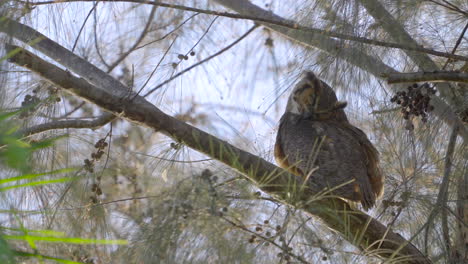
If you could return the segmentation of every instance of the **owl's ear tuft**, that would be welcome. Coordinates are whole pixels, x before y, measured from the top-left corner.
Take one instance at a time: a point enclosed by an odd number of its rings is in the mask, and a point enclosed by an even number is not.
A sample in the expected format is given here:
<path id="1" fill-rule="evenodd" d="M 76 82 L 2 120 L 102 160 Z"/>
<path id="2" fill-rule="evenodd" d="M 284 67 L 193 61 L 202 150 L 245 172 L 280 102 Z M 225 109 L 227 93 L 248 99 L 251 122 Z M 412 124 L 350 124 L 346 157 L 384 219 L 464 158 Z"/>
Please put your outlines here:
<path id="1" fill-rule="evenodd" d="M 304 71 L 302 74 L 302 76 L 304 76 L 308 79 L 312 81 L 316 79 L 317 79 L 317 78 L 313 72 L 311 71 Z"/>
<path id="2" fill-rule="evenodd" d="M 347 106 L 347 101 L 337 101 L 334 106 L 334 108 L 333 106 L 334 110 L 338 110 L 343 109 Z"/>

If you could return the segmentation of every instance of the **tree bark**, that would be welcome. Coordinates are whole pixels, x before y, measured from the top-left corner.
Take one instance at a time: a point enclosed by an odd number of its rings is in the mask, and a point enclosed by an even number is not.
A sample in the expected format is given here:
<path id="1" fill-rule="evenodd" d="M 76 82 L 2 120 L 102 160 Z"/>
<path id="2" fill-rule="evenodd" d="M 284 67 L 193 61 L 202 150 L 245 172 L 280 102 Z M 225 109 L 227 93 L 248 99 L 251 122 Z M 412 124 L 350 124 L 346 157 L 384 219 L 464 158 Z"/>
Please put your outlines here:
<path id="1" fill-rule="evenodd" d="M 386 77 L 389 84 L 396 83 L 403 83 L 426 82 L 455 82 L 468 83 L 468 73 L 455 72 L 451 71 L 437 71 L 433 72 L 424 72 L 404 73 L 388 74 L 388 76 L 383 76 Z"/>

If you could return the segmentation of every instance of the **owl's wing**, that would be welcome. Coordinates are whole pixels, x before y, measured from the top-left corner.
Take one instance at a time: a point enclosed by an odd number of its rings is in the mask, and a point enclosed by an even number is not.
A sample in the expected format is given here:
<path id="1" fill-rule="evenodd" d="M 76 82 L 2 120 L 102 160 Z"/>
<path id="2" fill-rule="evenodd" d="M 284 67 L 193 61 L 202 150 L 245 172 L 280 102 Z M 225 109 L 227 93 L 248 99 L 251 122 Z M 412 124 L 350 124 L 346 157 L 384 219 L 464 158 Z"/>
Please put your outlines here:
<path id="1" fill-rule="evenodd" d="M 275 150 L 275 155 L 280 166 L 287 168 L 292 172 L 308 178 L 322 188 L 334 189 L 333 193 L 341 197 L 354 201 L 360 201 L 365 209 L 369 208 L 373 206 L 375 202 L 375 197 L 368 176 L 366 164 L 366 153 L 363 149 L 353 133 L 346 128 L 342 127 L 337 122 L 321 122 L 304 119 L 300 119 L 297 115 L 289 114 L 285 114 L 280 123 Z"/>
<path id="2" fill-rule="evenodd" d="M 290 139 L 291 133 L 291 127 L 297 122 L 297 118 L 291 114 L 287 112 L 281 118 L 274 149 L 274 156 L 276 161 L 279 166 L 287 170 L 296 175 L 303 176 L 304 172 L 298 168 L 295 160 L 290 158 L 290 149 L 291 137 Z"/>
<path id="3" fill-rule="evenodd" d="M 322 149 L 325 133 L 324 135 L 325 130 L 319 127 L 315 127 L 311 124 L 315 122 L 303 119 L 296 115 L 287 113 L 281 119 L 275 147 L 275 157 L 282 168 L 292 168 L 297 172 L 296 174 L 303 176 L 307 176 L 307 173 L 314 168 L 325 155 L 326 150 Z M 323 150 L 320 159 L 317 151 L 321 149 Z"/>
<path id="4" fill-rule="evenodd" d="M 355 134 L 349 130 L 347 126 L 343 126 L 341 122 L 329 121 L 331 122 L 326 122 L 328 130 L 326 133 L 332 138 L 332 142 L 329 144 L 331 149 L 332 149 L 334 158 L 340 162 L 338 166 L 338 173 L 339 179 L 343 181 L 348 180 L 354 180 L 352 186 L 352 190 L 346 190 L 350 193 L 347 193 L 349 199 L 356 201 L 360 201 L 362 205 L 366 210 L 372 207 L 375 203 L 376 198 L 370 180 L 368 176 L 367 157 L 366 151 L 361 145 Z"/>
<path id="5" fill-rule="evenodd" d="M 352 184 L 342 185 L 350 180 L 348 173 L 340 173 L 340 162 L 341 156 L 337 155 L 335 146 L 332 139 L 328 134 L 330 129 L 326 123 L 304 119 L 292 114 L 286 113 L 281 120 L 276 142 L 275 147 L 275 156 L 279 165 L 298 175 L 305 177 L 314 182 L 318 187 L 332 189 L 338 186 L 343 186 L 333 192 L 340 196 L 352 200 L 356 200 L 352 194 L 353 190 Z"/>
<path id="6" fill-rule="evenodd" d="M 383 189 L 384 176 L 379 166 L 379 154 L 377 150 L 370 141 L 365 133 L 360 129 L 351 125 L 348 122 L 347 128 L 354 136 L 354 138 L 358 141 L 360 146 L 363 150 L 365 154 L 366 165 L 368 170 L 368 176 L 374 193 L 376 197 L 381 197 L 383 194 L 384 187 Z"/>

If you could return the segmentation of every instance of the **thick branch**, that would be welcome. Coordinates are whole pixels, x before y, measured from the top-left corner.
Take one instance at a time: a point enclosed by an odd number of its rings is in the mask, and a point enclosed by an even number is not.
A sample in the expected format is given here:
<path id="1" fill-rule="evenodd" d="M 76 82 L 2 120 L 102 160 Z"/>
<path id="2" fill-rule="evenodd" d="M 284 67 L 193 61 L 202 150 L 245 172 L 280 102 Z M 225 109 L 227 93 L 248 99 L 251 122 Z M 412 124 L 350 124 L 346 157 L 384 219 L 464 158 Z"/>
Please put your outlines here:
<path id="1" fill-rule="evenodd" d="M 403 73 L 391 73 L 382 77 L 386 77 L 389 84 L 402 83 L 427 82 L 459 82 L 468 83 L 468 73 L 455 72 L 451 71 L 438 71 L 434 72 L 425 72 Z"/>
<path id="2" fill-rule="evenodd" d="M 292 175 L 264 160 L 196 128 L 167 115 L 142 97 L 124 90 L 112 91 L 112 89 L 97 87 L 83 79 L 76 77 L 52 64 L 48 63 L 29 52 L 23 50 L 11 57 L 9 61 L 32 70 L 56 85 L 82 98 L 95 104 L 104 110 L 135 123 L 155 129 L 192 148 L 222 162 L 244 174 L 248 178 L 256 183 L 262 190 L 289 202 L 289 204 L 302 207 L 306 212 L 318 216 L 329 226 L 340 233 L 351 242 L 364 249 L 373 250 L 372 253 L 384 258 L 403 256 L 407 257 L 408 263 L 431 263 L 420 251 L 399 235 L 389 230 L 380 222 L 361 212 L 353 210 L 341 199 L 329 197 L 324 197 L 320 199 L 308 200 L 320 191 L 312 182 L 304 188 L 298 188 L 302 183 L 300 177 Z M 16 48 L 9 46 L 9 50 Z M 296 203 L 302 201 L 301 205 Z"/>

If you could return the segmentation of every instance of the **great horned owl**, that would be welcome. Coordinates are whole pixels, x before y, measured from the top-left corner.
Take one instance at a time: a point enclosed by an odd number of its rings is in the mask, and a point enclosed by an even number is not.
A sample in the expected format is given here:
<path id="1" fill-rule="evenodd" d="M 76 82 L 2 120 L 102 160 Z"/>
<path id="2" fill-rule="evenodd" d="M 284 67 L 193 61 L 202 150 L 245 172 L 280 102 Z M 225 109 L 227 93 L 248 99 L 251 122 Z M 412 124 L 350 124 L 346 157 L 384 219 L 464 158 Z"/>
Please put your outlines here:
<path id="1" fill-rule="evenodd" d="M 303 76 L 290 95 L 285 112 L 281 118 L 275 146 L 275 159 L 280 166 L 315 183 L 322 188 L 334 189 L 333 194 L 351 201 L 360 202 L 364 209 L 368 209 L 374 206 L 375 202 L 383 193 L 383 182 L 384 178 L 379 168 L 379 160 L 378 153 L 363 131 L 350 124 L 343 109 L 347 106 L 345 102 L 338 101 L 335 93 L 332 88 L 318 78 L 311 72 L 304 72 Z"/>

